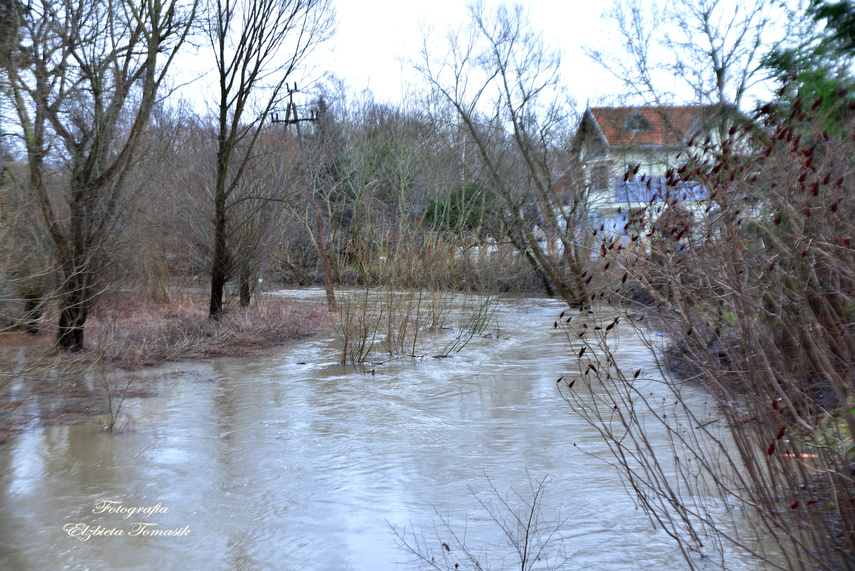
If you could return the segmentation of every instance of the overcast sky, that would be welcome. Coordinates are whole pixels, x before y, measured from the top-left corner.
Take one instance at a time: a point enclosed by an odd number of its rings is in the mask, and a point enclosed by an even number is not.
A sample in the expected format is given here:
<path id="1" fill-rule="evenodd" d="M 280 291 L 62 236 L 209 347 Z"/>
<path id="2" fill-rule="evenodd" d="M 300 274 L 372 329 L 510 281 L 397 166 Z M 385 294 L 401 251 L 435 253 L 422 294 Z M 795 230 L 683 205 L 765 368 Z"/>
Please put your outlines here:
<path id="1" fill-rule="evenodd" d="M 435 38 L 440 38 L 452 27 L 459 27 L 468 21 L 466 0 L 431 0 L 427 1 L 387 0 L 335 0 L 337 30 L 329 43 L 311 56 L 315 78 L 328 71 L 341 78 L 353 92 L 369 88 L 378 102 L 400 103 L 406 90 L 418 78 L 407 61 L 418 57 L 423 29 L 430 28 Z M 561 50 L 564 82 L 581 111 L 589 98 L 593 104 L 598 97 L 616 94 L 621 89 L 610 75 L 584 55 L 582 46 L 589 42 L 607 46 L 611 39 L 597 34 L 603 27 L 600 16 L 607 2 L 600 0 L 529 0 L 523 3 L 530 12 L 533 29 L 542 33 L 548 44 Z M 197 77 L 211 66 L 210 47 L 203 42 L 197 49 L 187 45 L 176 63 L 177 77 L 181 81 L 199 78 L 179 90 L 181 95 L 199 109 L 215 107 L 214 73 Z M 306 88 L 310 78 L 298 72 L 293 78 L 301 89 Z M 488 11 L 499 4 L 499 0 L 487 0 Z"/>
<path id="2" fill-rule="evenodd" d="M 439 36 L 452 26 L 459 26 L 467 20 L 466 2 L 462 0 L 403 1 L 399 0 L 338 0 L 336 7 L 338 30 L 331 43 L 333 51 L 327 67 L 355 89 L 370 88 L 378 101 L 400 102 L 407 82 L 412 82 L 413 75 L 406 60 L 417 57 L 421 42 L 423 26 L 432 27 Z M 583 54 L 582 46 L 590 41 L 605 46 L 611 39 L 598 35 L 602 27 L 600 14 L 608 3 L 600 0 L 529 0 L 522 3 L 530 10 L 533 27 L 542 32 L 548 44 L 561 48 L 564 80 L 579 106 L 584 107 L 586 100 L 615 93 L 618 88 L 612 78 Z M 487 6 L 495 6 L 498 2 L 492 1 Z"/>

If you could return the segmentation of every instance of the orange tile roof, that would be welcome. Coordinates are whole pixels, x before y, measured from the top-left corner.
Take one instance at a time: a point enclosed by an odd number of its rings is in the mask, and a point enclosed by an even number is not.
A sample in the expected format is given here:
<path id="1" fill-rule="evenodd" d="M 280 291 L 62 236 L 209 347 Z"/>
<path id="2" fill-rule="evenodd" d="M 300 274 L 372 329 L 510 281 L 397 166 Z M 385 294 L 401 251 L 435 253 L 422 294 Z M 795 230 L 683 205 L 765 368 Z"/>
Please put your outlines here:
<path id="1" fill-rule="evenodd" d="M 598 107 L 589 109 L 608 144 L 612 146 L 680 146 L 700 127 L 705 115 L 711 114 L 711 108 L 706 106 L 664 106 L 662 107 Z M 645 129 L 632 129 L 644 125 Z"/>

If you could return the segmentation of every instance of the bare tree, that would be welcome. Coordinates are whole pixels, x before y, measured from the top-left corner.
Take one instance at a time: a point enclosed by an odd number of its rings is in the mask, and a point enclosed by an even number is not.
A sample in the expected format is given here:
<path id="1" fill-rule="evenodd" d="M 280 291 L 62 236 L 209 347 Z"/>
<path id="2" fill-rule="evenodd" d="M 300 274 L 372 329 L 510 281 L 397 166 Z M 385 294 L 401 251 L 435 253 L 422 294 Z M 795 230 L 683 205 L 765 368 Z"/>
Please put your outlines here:
<path id="1" fill-rule="evenodd" d="M 606 25 L 619 36 L 619 41 L 610 43 L 620 49 L 591 47 L 586 49 L 589 56 L 612 74 L 624 86 L 622 96 L 644 103 L 660 105 L 690 96 L 695 102 L 705 104 L 723 104 L 740 107 L 751 88 L 769 76 L 762 64 L 762 58 L 769 50 L 790 40 L 793 16 L 786 7 L 773 0 L 753 0 L 749 2 L 728 2 L 724 0 L 678 0 L 661 5 L 637 0 L 615 0 L 605 15 Z"/>
<path id="2" fill-rule="evenodd" d="M 568 302 L 575 303 L 586 298 L 582 266 L 583 254 L 575 239 L 585 218 L 584 193 L 574 192 L 580 185 L 559 183 L 561 171 L 557 157 L 569 118 L 566 110 L 570 107 L 563 98 L 559 74 L 560 58 L 557 52 L 547 48 L 541 36 L 530 29 L 525 11 L 519 6 L 512 8 L 502 6 L 490 15 L 481 2 L 470 5 L 470 22 L 466 30 L 449 33 L 447 53 L 436 53 L 425 39 L 419 63 L 414 64 L 433 90 L 435 118 L 455 121 L 471 142 L 483 183 L 493 190 L 507 211 L 509 235 L 515 238 L 519 248 L 529 256 L 537 272 Z M 560 242 L 564 254 L 558 259 L 549 255 L 548 243 L 553 240 Z M 450 106 L 451 118 L 445 109 Z"/>
<path id="3" fill-rule="evenodd" d="M 142 188 L 149 208 L 139 208 L 128 230 L 127 242 L 138 246 L 125 256 L 127 266 L 124 273 L 130 276 L 133 286 L 142 287 L 153 301 L 164 303 L 171 301 L 171 282 L 173 278 L 192 279 L 201 265 L 198 261 L 196 246 L 200 241 L 198 229 L 208 226 L 197 222 L 205 202 L 188 200 L 197 186 L 201 173 L 209 173 L 213 164 L 210 128 L 185 102 L 165 101 L 155 107 L 144 142 L 146 153 L 132 173 Z"/>
<path id="4" fill-rule="evenodd" d="M 3 270 L 0 276 L 0 331 L 19 327 L 32 335 L 37 335 L 47 305 L 56 299 L 54 261 L 51 255 L 50 238 L 38 223 L 39 214 L 28 199 L 27 171 L 26 165 L 9 157 L 4 157 L 6 164 L 0 165 L 0 261 Z"/>
<path id="5" fill-rule="evenodd" d="M 333 10 L 330 0 L 212 0 L 205 25 L 207 36 L 215 57 L 217 78 L 217 148 L 213 187 L 210 192 L 213 203 L 213 251 L 211 263 L 211 288 L 209 315 L 216 320 L 222 316 L 224 284 L 233 277 L 235 266 L 229 247 L 228 226 L 230 213 L 237 201 L 236 191 L 248 170 L 262 126 L 274 107 L 280 100 L 286 82 L 317 45 L 329 37 L 333 22 Z"/>
<path id="6" fill-rule="evenodd" d="M 97 291 L 97 283 L 107 247 L 116 231 L 128 198 L 125 188 L 126 176 L 138 153 L 140 140 L 171 62 L 186 37 L 197 10 L 194 2 L 148 0 L 140 3 L 88 0 L 78 3 L 43 1 L 10 5 L 18 25 L 13 47 L 4 62 L 10 85 L 5 92 L 14 106 L 18 132 L 27 156 L 30 185 L 51 240 L 62 275 L 58 344 L 63 350 L 77 351 L 84 347 L 84 325 Z"/>

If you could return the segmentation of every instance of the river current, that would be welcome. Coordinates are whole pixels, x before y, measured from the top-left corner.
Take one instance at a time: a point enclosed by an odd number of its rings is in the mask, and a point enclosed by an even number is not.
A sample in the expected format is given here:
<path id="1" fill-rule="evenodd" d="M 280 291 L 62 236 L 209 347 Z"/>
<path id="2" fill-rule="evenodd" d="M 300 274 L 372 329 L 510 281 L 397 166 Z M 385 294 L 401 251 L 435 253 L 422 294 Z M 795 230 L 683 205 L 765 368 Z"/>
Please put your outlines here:
<path id="1" fill-rule="evenodd" d="M 581 569 L 682 569 L 687 563 L 665 532 L 655 529 L 623 484 L 617 471 L 602 460 L 611 458 L 601 438 L 561 399 L 555 380 L 576 367 L 575 350 L 553 323 L 563 306 L 555 300 L 502 299 L 485 331 L 452 357 L 437 359 L 426 353 L 404 358 L 379 355 L 365 368 L 339 364 L 338 339 L 327 333 L 274 350 L 264 357 L 172 363 L 136 374 L 157 389 L 154 397 L 127 400 L 122 433 L 101 433 L 97 419 L 78 425 L 29 428 L 0 449 L 0 570 L 70 569 L 377 570 L 419 569 L 418 557 L 401 543 L 438 563 L 464 561 L 463 545 L 487 569 L 520 568 L 517 552 L 498 522 L 515 512 L 524 514 L 538 483 L 545 483 L 537 504 L 540 530 L 552 534 L 536 568 Z M 618 355 L 633 368 L 650 367 L 649 351 L 626 331 Z M 731 568 L 756 569 L 751 560 L 734 553 L 726 558 Z M 321 300 L 322 291 L 306 290 L 283 294 L 306 300 Z M 698 407 L 708 399 L 698 391 Z"/>

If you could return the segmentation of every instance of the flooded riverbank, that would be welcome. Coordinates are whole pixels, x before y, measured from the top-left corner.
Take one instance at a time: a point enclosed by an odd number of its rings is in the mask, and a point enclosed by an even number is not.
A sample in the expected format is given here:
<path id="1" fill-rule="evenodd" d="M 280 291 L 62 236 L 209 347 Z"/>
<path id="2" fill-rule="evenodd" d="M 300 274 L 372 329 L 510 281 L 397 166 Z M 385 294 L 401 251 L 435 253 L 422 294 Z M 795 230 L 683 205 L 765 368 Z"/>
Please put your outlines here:
<path id="1" fill-rule="evenodd" d="M 627 493 L 615 469 L 581 452 L 609 457 L 600 437 L 570 411 L 556 389 L 556 379 L 575 365 L 566 337 L 551 326 L 562 305 L 554 300 L 500 300 L 493 324 L 453 358 L 389 358 L 362 368 L 341 364 L 335 335 L 320 336 L 278 350 L 267 357 L 172 363 L 145 373 L 154 377 L 158 396 L 127 401 L 127 432 L 112 435 L 100 432 L 97 420 L 83 425 L 33 428 L 0 450 L 0 568 L 11 569 L 418 569 L 394 532 L 416 535 L 429 550 L 441 550 L 453 530 L 492 569 L 513 567 L 515 552 L 480 503 L 515 490 L 525 497 L 530 483 L 550 475 L 542 505 L 544 521 L 557 530 L 544 554 L 563 569 L 676 569 L 686 565 L 665 532 L 657 531 Z M 649 353 L 627 333 L 620 346 L 620 358 L 642 367 L 650 362 Z M 757 569 L 757 565 L 734 554 L 727 561 L 732 568 Z M 292 296 L 323 295 L 313 290 Z M 133 513 L 112 508 L 141 508 Z"/>

